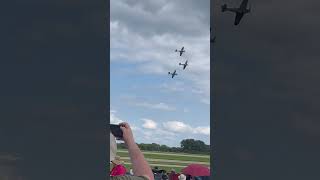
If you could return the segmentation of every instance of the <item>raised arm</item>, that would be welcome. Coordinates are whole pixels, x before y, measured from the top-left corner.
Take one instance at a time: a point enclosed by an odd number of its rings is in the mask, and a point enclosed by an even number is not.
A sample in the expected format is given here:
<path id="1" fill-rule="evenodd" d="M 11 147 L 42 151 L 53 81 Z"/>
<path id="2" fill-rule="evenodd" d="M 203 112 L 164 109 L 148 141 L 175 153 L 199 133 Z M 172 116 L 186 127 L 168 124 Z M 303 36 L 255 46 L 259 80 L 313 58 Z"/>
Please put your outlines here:
<path id="1" fill-rule="evenodd" d="M 149 180 L 154 180 L 154 176 L 150 167 L 148 163 L 145 159 L 144 156 L 139 148 L 135 142 L 134 139 L 131 128 L 130 127 L 128 123 L 120 123 L 120 128 L 122 129 L 123 133 L 123 139 L 128 148 L 129 155 L 132 163 L 133 172 L 135 176 L 145 176 L 149 178 Z"/>

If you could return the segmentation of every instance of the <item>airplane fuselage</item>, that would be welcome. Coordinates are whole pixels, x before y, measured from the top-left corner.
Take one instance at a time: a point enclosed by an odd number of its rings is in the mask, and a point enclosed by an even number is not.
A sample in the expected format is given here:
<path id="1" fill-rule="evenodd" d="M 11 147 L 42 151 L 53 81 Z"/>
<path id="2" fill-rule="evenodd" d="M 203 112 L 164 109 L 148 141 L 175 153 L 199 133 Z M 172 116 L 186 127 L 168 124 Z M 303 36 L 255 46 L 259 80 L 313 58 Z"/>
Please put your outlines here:
<path id="1" fill-rule="evenodd" d="M 175 75 L 177 75 L 176 71 L 172 72 L 174 73 L 168 72 L 168 74 L 172 76 L 173 79 Z"/>
<path id="2" fill-rule="evenodd" d="M 250 10 L 249 9 L 235 8 L 226 8 L 225 11 L 229 11 L 237 13 L 245 14 L 250 12 Z"/>
<path id="3" fill-rule="evenodd" d="M 241 13 L 245 14 L 250 12 L 250 10 L 248 9 L 241 9 L 240 8 L 239 13 Z"/>
<path id="4" fill-rule="evenodd" d="M 180 63 L 178 64 L 181 65 L 183 66 L 183 70 L 187 67 L 188 63 L 188 62 L 187 60 L 184 64 Z"/>

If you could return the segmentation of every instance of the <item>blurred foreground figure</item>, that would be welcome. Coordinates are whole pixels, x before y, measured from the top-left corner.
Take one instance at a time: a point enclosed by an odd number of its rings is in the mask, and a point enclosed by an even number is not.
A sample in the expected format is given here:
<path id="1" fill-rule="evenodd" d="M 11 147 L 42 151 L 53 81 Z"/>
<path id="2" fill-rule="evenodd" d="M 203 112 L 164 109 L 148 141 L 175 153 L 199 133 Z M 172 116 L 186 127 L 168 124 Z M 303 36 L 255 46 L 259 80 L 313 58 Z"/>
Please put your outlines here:
<path id="1" fill-rule="evenodd" d="M 24 178 L 20 174 L 18 166 L 19 165 L 20 157 L 15 154 L 5 153 L 0 152 L 0 180 L 23 180 Z"/>
<path id="2" fill-rule="evenodd" d="M 110 176 L 122 176 L 126 175 L 126 169 L 123 165 L 123 163 L 125 162 L 121 161 L 120 156 L 116 156 L 114 160 L 111 160 L 112 164 L 113 164 L 113 168 L 110 173 Z"/>
<path id="3" fill-rule="evenodd" d="M 176 173 L 175 169 L 172 169 L 170 174 L 169 177 L 170 180 L 179 180 L 178 177 L 180 174 L 178 173 Z"/>
<path id="4" fill-rule="evenodd" d="M 129 175 L 121 176 L 111 176 L 107 179 L 116 180 L 154 180 L 154 177 L 150 167 L 136 143 L 135 143 L 131 128 L 130 127 L 128 123 L 119 123 L 121 129 L 123 133 L 123 140 L 127 147 L 128 148 L 129 156 L 131 160 L 133 171 L 134 176 L 127 176 Z M 110 160 L 112 161 L 115 159 L 117 146 L 113 135 L 112 134 L 112 138 L 110 134 Z"/>
<path id="5" fill-rule="evenodd" d="M 184 174 L 180 174 L 178 177 L 179 180 L 186 180 L 186 176 Z"/>

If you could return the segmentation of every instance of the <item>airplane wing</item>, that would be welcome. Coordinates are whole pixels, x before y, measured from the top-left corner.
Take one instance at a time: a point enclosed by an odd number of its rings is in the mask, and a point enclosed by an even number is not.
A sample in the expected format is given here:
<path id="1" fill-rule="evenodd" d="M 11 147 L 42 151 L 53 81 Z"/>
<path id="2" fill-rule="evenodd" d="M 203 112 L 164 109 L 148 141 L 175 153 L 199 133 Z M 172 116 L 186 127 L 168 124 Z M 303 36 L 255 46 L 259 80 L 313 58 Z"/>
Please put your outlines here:
<path id="1" fill-rule="evenodd" d="M 182 47 L 181 51 L 185 50 L 184 49 L 184 47 Z"/>
<path id="2" fill-rule="evenodd" d="M 248 2 L 248 0 L 243 0 L 240 6 L 240 9 L 246 9 Z"/>
<path id="3" fill-rule="evenodd" d="M 180 57 L 182 55 L 183 51 L 180 51 Z"/>
<path id="4" fill-rule="evenodd" d="M 234 25 L 238 25 L 240 22 L 240 21 L 242 18 L 244 14 L 242 13 L 236 13 L 236 15 Z"/>

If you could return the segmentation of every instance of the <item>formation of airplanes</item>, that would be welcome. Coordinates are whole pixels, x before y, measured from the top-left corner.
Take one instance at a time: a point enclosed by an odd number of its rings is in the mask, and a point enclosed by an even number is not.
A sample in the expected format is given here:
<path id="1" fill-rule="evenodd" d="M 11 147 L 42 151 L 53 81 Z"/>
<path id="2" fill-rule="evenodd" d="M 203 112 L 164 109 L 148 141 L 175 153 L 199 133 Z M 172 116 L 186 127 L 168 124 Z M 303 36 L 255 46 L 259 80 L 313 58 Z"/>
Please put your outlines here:
<path id="1" fill-rule="evenodd" d="M 240 7 L 236 8 L 229 8 L 227 5 L 227 4 L 222 5 L 221 8 L 222 12 L 226 12 L 227 11 L 232 12 L 236 14 L 235 18 L 234 23 L 235 26 L 239 25 L 239 24 L 241 20 L 245 14 L 250 13 L 251 9 L 251 7 L 247 8 L 248 4 L 248 0 L 242 0 Z M 216 40 L 216 36 L 212 36 L 211 33 L 211 26 L 210 28 L 210 43 L 215 43 Z M 184 46 L 181 49 L 181 50 L 176 49 L 175 52 L 179 52 L 179 56 L 182 56 L 185 51 Z M 188 60 L 186 60 L 185 63 L 179 63 L 179 66 L 183 66 L 183 71 L 188 65 Z M 175 69 L 173 72 L 168 72 L 169 76 L 170 74 L 173 79 L 174 77 L 174 76 L 178 75 Z"/>
<path id="2" fill-rule="evenodd" d="M 251 9 L 252 8 L 247 8 L 248 2 L 248 0 L 243 0 L 239 8 L 229 8 L 228 9 L 227 4 L 222 5 L 221 8 L 222 12 L 229 11 L 235 13 L 236 13 L 234 24 L 234 25 L 238 25 L 240 22 L 242 18 L 245 14 L 250 13 Z"/>
<path id="3" fill-rule="evenodd" d="M 185 52 L 184 47 L 184 46 L 180 49 L 182 50 L 177 50 L 176 48 L 175 52 L 179 52 L 179 54 L 181 57 L 184 52 Z M 183 70 L 185 70 L 185 69 L 188 65 L 188 60 L 186 60 L 185 63 L 180 63 L 178 64 L 183 66 Z M 169 75 L 171 75 L 171 78 L 174 78 L 174 76 L 178 75 L 175 69 L 173 72 L 168 72 Z"/>

